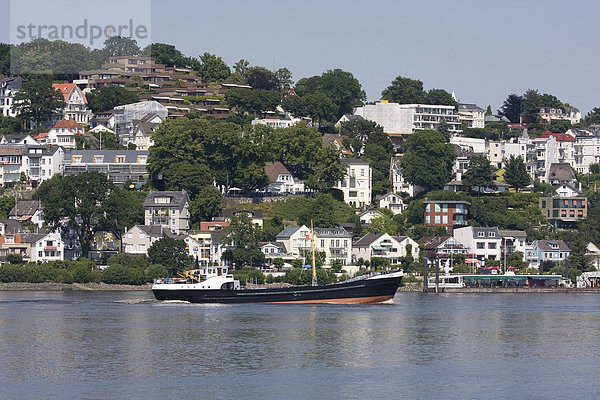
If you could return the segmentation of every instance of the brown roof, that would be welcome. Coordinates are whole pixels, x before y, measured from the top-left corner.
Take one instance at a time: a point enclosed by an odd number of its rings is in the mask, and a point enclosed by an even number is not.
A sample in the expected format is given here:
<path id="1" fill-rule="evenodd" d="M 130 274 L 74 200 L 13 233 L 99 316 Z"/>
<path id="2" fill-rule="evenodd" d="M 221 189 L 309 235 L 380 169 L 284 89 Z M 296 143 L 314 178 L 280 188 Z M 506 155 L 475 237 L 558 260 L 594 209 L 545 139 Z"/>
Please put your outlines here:
<path id="1" fill-rule="evenodd" d="M 58 128 L 77 129 L 83 129 L 83 127 L 74 120 L 70 119 L 63 119 L 57 123 L 52 127 L 54 128 Z"/>
<path id="2" fill-rule="evenodd" d="M 281 162 L 277 161 L 275 162 L 265 162 L 265 173 L 269 179 L 270 182 L 276 182 L 280 174 L 291 174 Z"/>

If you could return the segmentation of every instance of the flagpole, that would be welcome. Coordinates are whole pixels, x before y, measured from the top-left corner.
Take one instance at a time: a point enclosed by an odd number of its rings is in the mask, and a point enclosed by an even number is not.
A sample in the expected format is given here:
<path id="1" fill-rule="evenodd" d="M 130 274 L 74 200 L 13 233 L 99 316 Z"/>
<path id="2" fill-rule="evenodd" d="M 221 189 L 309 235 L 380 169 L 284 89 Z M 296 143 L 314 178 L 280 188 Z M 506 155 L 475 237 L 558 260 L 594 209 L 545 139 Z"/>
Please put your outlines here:
<path id="1" fill-rule="evenodd" d="M 311 237 L 312 257 L 312 286 L 317 286 L 317 277 L 316 271 L 315 250 L 315 242 L 314 235 L 313 222 L 311 219 Z"/>

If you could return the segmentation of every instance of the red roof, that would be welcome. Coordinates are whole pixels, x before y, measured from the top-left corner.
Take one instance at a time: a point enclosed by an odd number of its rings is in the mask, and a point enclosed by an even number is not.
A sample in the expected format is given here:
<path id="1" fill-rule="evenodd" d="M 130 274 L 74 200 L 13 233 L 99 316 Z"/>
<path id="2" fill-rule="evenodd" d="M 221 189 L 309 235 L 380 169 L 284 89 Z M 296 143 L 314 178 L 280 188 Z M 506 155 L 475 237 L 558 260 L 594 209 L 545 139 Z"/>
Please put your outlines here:
<path id="1" fill-rule="evenodd" d="M 66 128 L 71 130 L 76 129 L 83 129 L 83 127 L 74 120 L 70 119 L 63 119 L 53 126 L 53 128 Z"/>
<path id="2" fill-rule="evenodd" d="M 56 90 L 60 90 L 64 97 L 64 101 L 67 102 L 68 100 L 69 95 L 71 92 L 76 86 L 74 83 L 56 83 L 51 86 Z M 81 93 L 83 97 L 84 103 L 86 104 L 88 103 L 85 95 L 82 91 L 77 88 Z"/>
<path id="3" fill-rule="evenodd" d="M 553 137 L 558 141 L 570 141 L 575 142 L 575 138 L 572 136 L 568 134 L 564 133 L 554 133 L 548 130 L 542 134 L 540 138 L 548 138 Z"/>

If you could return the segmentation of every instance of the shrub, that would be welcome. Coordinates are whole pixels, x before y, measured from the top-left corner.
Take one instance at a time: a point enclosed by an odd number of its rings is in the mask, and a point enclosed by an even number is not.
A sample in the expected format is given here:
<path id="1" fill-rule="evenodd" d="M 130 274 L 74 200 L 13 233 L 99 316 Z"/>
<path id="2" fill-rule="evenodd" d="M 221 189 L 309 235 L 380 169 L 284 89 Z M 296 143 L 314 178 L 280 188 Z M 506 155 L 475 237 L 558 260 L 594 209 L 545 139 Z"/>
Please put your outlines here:
<path id="1" fill-rule="evenodd" d="M 155 279 L 165 277 L 169 274 L 168 273 L 167 268 L 159 264 L 152 264 L 148 266 L 148 267 L 145 271 L 146 282 L 147 281 L 151 282 Z"/>
<path id="2" fill-rule="evenodd" d="M 133 268 L 126 266 L 118 264 L 114 264 L 106 268 L 102 273 L 102 281 L 109 284 L 121 284 L 140 285 L 145 283 L 144 271 L 138 268 Z"/>

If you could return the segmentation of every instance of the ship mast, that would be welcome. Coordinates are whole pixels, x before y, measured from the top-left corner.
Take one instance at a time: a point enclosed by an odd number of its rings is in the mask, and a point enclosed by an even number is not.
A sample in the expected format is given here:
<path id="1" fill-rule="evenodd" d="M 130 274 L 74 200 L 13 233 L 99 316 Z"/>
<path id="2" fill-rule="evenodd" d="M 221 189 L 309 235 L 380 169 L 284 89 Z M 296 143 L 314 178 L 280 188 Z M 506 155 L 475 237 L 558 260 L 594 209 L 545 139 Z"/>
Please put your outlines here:
<path id="1" fill-rule="evenodd" d="M 317 278 L 316 270 L 315 249 L 315 242 L 314 235 L 313 222 L 311 219 L 311 237 L 312 257 L 312 286 L 317 286 Z"/>

